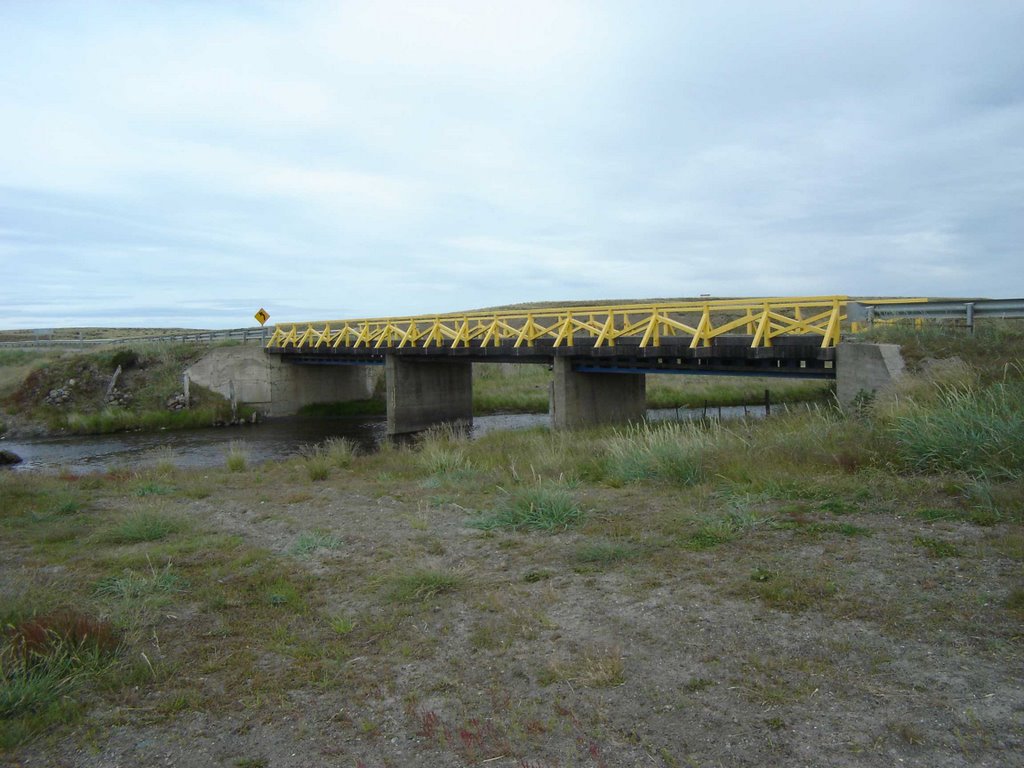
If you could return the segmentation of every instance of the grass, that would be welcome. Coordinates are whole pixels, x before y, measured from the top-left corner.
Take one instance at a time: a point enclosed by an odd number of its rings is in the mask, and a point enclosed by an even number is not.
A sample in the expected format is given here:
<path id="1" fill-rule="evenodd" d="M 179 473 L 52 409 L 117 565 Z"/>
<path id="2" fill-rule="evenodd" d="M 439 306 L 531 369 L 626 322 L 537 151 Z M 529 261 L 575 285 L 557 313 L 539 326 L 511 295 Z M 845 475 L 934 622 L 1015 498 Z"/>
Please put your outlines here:
<path id="1" fill-rule="evenodd" d="M 248 449 L 244 441 L 231 441 L 226 454 L 226 466 L 232 472 L 242 472 L 246 470 L 248 466 Z"/>
<path id="2" fill-rule="evenodd" d="M 396 575 L 388 579 L 387 600 L 398 603 L 414 603 L 427 601 L 439 596 L 454 592 L 462 586 L 463 577 L 456 572 L 424 569 Z"/>
<path id="3" fill-rule="evenodd" d="M 0 750 L 9 750 L 31 739 L 37 734 L 55 725 L 75 721 L 83 708 L 73 697 L 77 692 L 113 667 L 120 645 L 118 636 L 109 624 L 79 611 L 64 610 L 5 624 L 0 644 Z"/>
<path id="4" fill-rule="evenodd" d="M 343 544 L 342 539 L 324 531 L 303 532 L 299 535 L 289 549 L 290 554 L 301 556 L 308 556 L 321 549 L 330 550 L 338 550 Z"/>
<path id="5" fill-rule="evenodd" d="M 948 388 L 941 391 L 935 404 L 918 404 L 911 402 L 893 416 L 889 430 L 902 462 L 913 471 L 939 473 L 957 471 L 992 480 L 1017 479 L 1024 476 L 1024 381 L 1008 379 L 983 388 Z"/>
<path id="6" fill-rule="evenodd" d="M 500 508 L 489 514 L 481 515 L 470 521 L 470 525 L 484 530 L 503 529 L 554 532 L 563 530 L 582 521 L 585 514 L 566 487 L 554 484 L 539 483 L 535 485 L 516 488 L 506 493 Z"/>
<path id="7" fill-rule="evenodd" d="M 597 541 L 578 547 L 573 554 L 574 561 L 584 566 L 597 567 L 607 567 L 636 558 L 638 554 L 636 548 L 630 545 L 611 541 Z"/>
<path id="8" fill-rule="evenodd" d="M 818 608 L 835 597 L 838 591 L 838 586 L 828 574 L 817 569 L 807 570 L 772 568 L 757 568 L 751 574 L 745 588 L 740 592 L 757 597 L 767 606 L 792 613 L 796 613 Z"/>
<path id="9" fill-rule="evenodd" d="M 102 598 L 110 598 L 122 601 L 138 601 L 183 591 L 187 585 L 184 579 L 173 571 L 169 562 L 163 569 L 156 569 L 151 566 L 148 573 L 127 569 L 120 575 L 106 577 L 97 582 L 94 588 L 94 594 Z"/>
<path id="10" fill-rule="evenodd" d="M 330 438 L 319 444 L 303 446 L 299 451 L 310 480 L 315 482 L 328 479 L 333 468 L 348 468 L 358 453 L 356 445 L 351 441 L 345 438 Z"/>
<path id="11" fill-rule="evenodd" d="M 649 408 L 692 408 L 751 405 L 760 405 L 764 403 L 766 389 L 769 393 L 769 400 L 772 404 L 825 401 L 831 396 L 832 387 L 828 381 L 806 381 L 764 378 L 739 378 L 665 374 L 647 376 L 647 403 Z"/>
<path id="12" fill-rule="evenodd" d="M 917 536 L 914 540 L 914 545 L 924 549 L 930 557 L 938 558 L 957 557 L 961 556 L 961 551 L 954 543 L 929 537 Z"/>
<path id="13" fill-rule="evenodd" d="M 551 661 L 539 675 L 539 681 L 543 686 L 559 682 L 566 682 L 592 688 L 606 688 L 622 686 L 625 682 L 625 666 L 622 652 L 619 647 L 607 649 L 588 649 L 579 656 L 567 661 Z"/>
<path id="14" fill-rule="evenodd" d="M 966 462 L 913 466 L 917 448 L 895 428 L 900 418 L 951 418 L 948 391 L 970 392 L 970 409 L 990 410 L 1021 375 L 1008 371 L 917 383 L 910 399 L 845 415 L 824 407 L 730 425 L 665 424 L 564 434 L 542 429 L 490 434 L 474 441 L 444 431 L 428 435 L 417 445 L 358 456 L 348 443 L 320 444 L 295 460 L 250 467 L 242 445 L 243 465 L 84 476 L 0 472 L 0 625 L 13 627 L 71 604 L 109 626 L 114 645 L 95 659 L 85 652 L 67 666 L 56 649 L 53 680 L 29 680 L 0 721 L 0 747 L 25 760 L 17 745 L 35 739 L 31 754 L 53 763 L 68 738 L 102 751 L 110 724 L 157 740 L 174 737 L 196 710 L 218 719 L 244 709 L 253 722 L 278 722 L 300 701 L 345 703 L 320 712 L 332 733 L 295 736 L 314 750 L 354 744 L 353 760 L 386 765 L 392 738 L 402 739 L 405 762 L 482 764 L 496 757 L 519 765 L 729 762 L 723 752 L 695 751 L 709 717 L 728 711 L 744 742 L 767 761 L 797 747 L 810 761 L 827 762 L 832 744 L 849 744 L 853 754 L 882 747 L 938 761 L 962 740 L 975 763 L 1005 759 L 999 740 L 1017 726 L 1009 710 L 989 707 L 951 733 L 944 701 L 917 701 L 911 714 L 894 708 L 867 733 L 857 726 L 872 719 L 871 701 L 898 702 L 942 676 L 968 675 L 1000 701 L 1019 687 L 1019 640 L 1024 601 L 1019 575 L 1024 556 L 1024 484 L 1008 459 L 1018 450 L 1011 432 L 998 452 Z M 824 695 L 836 716 L 827 739 L 793 726 L 813 718 Z M 20 691 L 14 647 L 8 628 L 0 636 L 5 687 Z M 305 461 L 326 463 L 327 477 L 312 484 Z M 542 366 L 524 375 L 522 385 L 543 386 Z M 639 705 L 652 717 L 634 727 Z"/>
<path id="15" fill-rule="evenodd" d="M 720 438 L 720 432 L 716 428 L 686 423 L 669 423 L 633 425 L 615 434 L 606 446 L 606 477 L 614 484 L 654 481 L 686 486 L 699 484 L 705 476 L 704 466 L 706 450 Z"/>
<path id="16" fill-rule="evenodd" d="M 88 413 L 69 413 L 56 423 L 58 427 L 72 434 L 86 435 L 93 434 L 103 434 L 134 430 L 155 431 L 170 429 L 190 429 L 206 427 L 228 420 L 228 411 L 215 407 L 201 407 L 178 411 L 155 410 L 142 412 L 119 408 L 106 408 L 100 411 Z"/>
<path id="17" fill-rule="evenodd" d="M 131 544 L 158 541 L 185 529 L 186 525 L 184 521 L 176 516 L 157 511 L 142 511 L 131 514 L 104 531 L 100 536 L 103 541 L 115 544 Z"/>

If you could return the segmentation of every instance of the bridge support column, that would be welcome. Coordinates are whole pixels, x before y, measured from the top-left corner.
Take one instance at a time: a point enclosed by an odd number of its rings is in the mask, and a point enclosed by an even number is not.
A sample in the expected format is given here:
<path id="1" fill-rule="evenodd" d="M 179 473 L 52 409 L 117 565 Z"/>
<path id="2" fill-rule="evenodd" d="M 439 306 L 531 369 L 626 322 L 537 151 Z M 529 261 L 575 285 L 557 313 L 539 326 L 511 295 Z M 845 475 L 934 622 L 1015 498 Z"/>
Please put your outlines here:
<path id="1" fill-rule="evenodd" d="M 836 395 L 841 406 L 845 408 L 855 404 L 861 398 L 870 398 L 890 387 L 905 372 L 905 365 L 899 346 L 895 344 L 881 344 L 844 342 L 839 344 L 836 350 Z"/>
<path id="2" fill-rule="evenodd" d="M 581 373 L 572 370 L 571 358 L 555 357 L 554 362 L 554 375 L 550 402 L 553 428 L 560 430 L 582 428 L 604 424 L 619 424 L 642 421 L 646 412 L 646 383 L 644 374 L 606 373 Z"/>
<path id="3" fill-rule="evenodd" d="M 387 433 L 393 435 L 421 431 L 443 423 L 472 425 L 472 363 L 462 361 L 441 361 L 405 358 L 397 355 L 387 355 L 385 364 L 387 417 Z"/>

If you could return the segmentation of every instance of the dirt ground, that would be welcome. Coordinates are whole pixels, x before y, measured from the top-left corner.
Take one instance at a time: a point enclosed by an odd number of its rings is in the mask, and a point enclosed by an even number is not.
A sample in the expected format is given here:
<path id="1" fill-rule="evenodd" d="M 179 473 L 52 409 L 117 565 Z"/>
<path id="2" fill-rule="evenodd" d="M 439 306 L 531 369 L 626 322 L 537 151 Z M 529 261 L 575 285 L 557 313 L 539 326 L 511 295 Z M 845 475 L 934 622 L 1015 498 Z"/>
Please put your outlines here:
<path id="1" fill-rule="evenodd" d="M 300 487 L 265 481 L 255 492 L 243 490 L 251 478 L 212 479 L 205 499 L 175 498 L 162 503 L 198 530 L 268 563 L 301 592 L 301 608 L 273 604 L 233 619 L 254 587 L 233 588 L 239 568 L 193 572 L 190 589 L 160 612 L 134 650 L 171 675 L 99 698 L 79 724 L 0 757 L 4 765 L 91 768 L 154 766 L 308 767 L 313 766 L 481 766 L 520 768 L 567 766 L 1024 766 L 1024 660 L 1020 616 L 1005 610 L 1007 591 L 1022 585 L 1021 561 L 1000 551 L 1018 532 L 955 521 L 927 521 L 890 507 L 875 493 L 865 505 L 837 517 L 813 506 L 762 508 L 787 525 L 752 526 L 743 536 L 707 549 L 666 546 L 654 524 L 623 549 L 608 548 L 615 534 L 644 530 L 644 522 L 700 509 L 708 500 L 688 489 L 648 494 L 642 487 L 581 489 L 590 523 L 559 533 L 488 531 L 466 525 L 472 514 L 443 487 L 380 478 L 363 484 L 345 476 Z M 28 546 L 5 551 L 0 579 L 9 586 L 19 578 L 53 586 L 78 579 L 73 563 L 44 568 Z M 402 596 L 395 590 L 402 573 L 450 574 L 437 590 Z M 114 515 L 139 501 L 124 490 L 98 494 L 95 508 Z M 154 550 L 187 574 L 202 552 Z M 311 530 L 329 538 L 330 544 L 298 555 L 297 538 Z M 921 541 L 954 542 L 957 555 L 934 556 Z"/>

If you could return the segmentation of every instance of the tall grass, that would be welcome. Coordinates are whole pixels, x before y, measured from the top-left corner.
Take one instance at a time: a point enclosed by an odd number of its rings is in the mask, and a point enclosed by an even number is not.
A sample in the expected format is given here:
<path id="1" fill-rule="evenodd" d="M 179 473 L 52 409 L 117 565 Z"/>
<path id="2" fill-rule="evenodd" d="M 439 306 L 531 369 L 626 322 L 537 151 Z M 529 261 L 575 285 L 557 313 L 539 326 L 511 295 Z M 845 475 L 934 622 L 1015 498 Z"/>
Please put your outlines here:
<path id="1" fill-rule="evenodd" d="M 699 483 L 705 478 L 705 455 L 718 439 L 721 432 L 719 428 L 686 423 L 670 423 L 632 425 L 621 431 L 617 431 L 606 445 L 606 478 L 614 484 L 621 484 L 652 480 L 687 486 Z"/>
<path id="2" fill-rule="evenodd" d="M 893 418 L 889 430 L 901 462 L 912 470 L 926 472 L 962 471 L 975 476 L 996 479 L 1019 479 L 1024 473 L 1024 382 L 1017 380 L 1005 380 L 983 388 L 946 388 L 934 404 L 907 403 Z"/>
<path id="3" fill-rule="evenodd" d="M 226 456 L 226 465 L 229 470 L 233 472 L 239 472 L 246 470 L 248 463 L 248 449 L 244 441 L 231 441 Z"/>
<path id="4" fill-rule="evenodd" d="M 426 432 L 419 438 L 417 460 L 421 468 L 431 475 L 438 476 L 456 475 L 471 469 L 471 463 L 469 459 L 467 442 L 455 431 L 448 427 L 440 427 Z"/>
<path id="5" fill-rule="evenodd" d="M 86 413 L 71 413 L 63 417 L 62 427 L 72 434 L 105 434 L 123 431 L 136 430 L 184 429 L 206 427 L 227 419 L 230 411 L 224 407 L 203 407 L 177 411 L 158 410 L 136 411 L 119 408 L 106 408 L 98 412 Z"/>

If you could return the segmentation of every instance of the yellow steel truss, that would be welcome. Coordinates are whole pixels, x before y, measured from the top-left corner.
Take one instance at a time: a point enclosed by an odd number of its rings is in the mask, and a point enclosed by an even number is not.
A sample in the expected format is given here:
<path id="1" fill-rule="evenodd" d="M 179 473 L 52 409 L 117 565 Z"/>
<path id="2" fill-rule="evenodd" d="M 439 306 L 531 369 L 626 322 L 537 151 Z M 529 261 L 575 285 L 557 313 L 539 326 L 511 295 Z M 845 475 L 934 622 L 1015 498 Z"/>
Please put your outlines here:
<path id="1" fill-rule="evenodd" d="M 698 302 L 552 307 L 397 318 L 364 319 L 309 323 L 302 332 L 297 325 L 276 326 L 267 348 L 317 349 L 326 347 L 374 350 L 411 347 L 468 348 L 477 341 L 482 347 L 507 345 L 533 347 L 538 340 L 551 339 L 555 347 L 583 345 L 614 347 L 619 340 L 639 338 L 640 347 L 661 346 L 666 337 L 694 348 L 711 346 L 713 338 L 741 334 L 752 336 L 751 347 L 771 347 L 775 338 L 796 335 L 821 337 L 821 348 L 833 347 L 839 343 L 848 297 L 842 296 L 792 298 L 732 299 Z M 898 301 L 926 301 L 905 298 Z"/>

